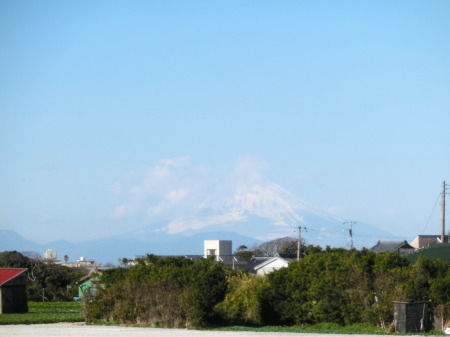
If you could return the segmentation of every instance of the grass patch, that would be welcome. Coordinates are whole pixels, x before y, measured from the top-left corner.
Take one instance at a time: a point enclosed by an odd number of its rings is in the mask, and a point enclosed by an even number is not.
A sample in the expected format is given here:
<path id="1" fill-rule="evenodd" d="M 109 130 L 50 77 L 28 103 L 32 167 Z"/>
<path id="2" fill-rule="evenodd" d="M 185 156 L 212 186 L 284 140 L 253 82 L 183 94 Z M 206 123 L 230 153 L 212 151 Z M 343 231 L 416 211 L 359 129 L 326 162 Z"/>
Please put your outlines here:
<path id="1" fill-rule="evenodd" d="M 246 331 L 269 332 L 283 332 L 306 333 L 325 333 L 348 334 L 388 334 L 384 329 L 375 326 L 364 324 L 355 324 L 343 326 L 333 323 L 320 323 L 313 325 L 289 326 L 266 326 L 258 327 L 236 326 L 217 328 L 213 330 L 240 331 Z"/>
<path id="2" fill-rule="evenodd" d="M 48 323 L 71 322 L 84 322 L 84 316 L 82 304 L 78 302 L 28 302 L 29 312 L 21 314 L 4 314 L 0 315 L 0 325 L 11 324 L 41 324 Z"/>
<path id="3" fill-rule="evenodd" d="M 211 330 L 234 331 L 244 331 L 267 332 L 281 332 L 304 333 L 342 334 L 372 335 L 391 335 L 394 334 L 385 329 L 379 327 L 361 323 L 343 326 L 333 323 L 320 323 L 315 325 L 287 326 L 265 326 L 259 327 L 237 326 L 222 327 L 213 329 Z M 415 333 L 417 335 L 445 335 L 445 333 L 439 330 L 432 330 L 426 333 Z M 413 333 L 407 333 L 410 335 L 415 334 Z M 396 335 L 400 335 L 402 334 L 394 333 Z"/>

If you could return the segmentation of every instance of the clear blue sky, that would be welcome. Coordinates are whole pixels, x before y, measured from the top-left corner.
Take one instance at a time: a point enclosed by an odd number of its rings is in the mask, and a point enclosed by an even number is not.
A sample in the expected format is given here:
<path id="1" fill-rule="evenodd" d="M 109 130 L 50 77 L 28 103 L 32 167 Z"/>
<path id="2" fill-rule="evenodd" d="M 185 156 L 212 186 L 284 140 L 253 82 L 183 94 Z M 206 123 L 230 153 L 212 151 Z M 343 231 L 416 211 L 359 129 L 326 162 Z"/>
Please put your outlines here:
<path id="1" fill-rule="evenodd" d="M 332 211 L 342 218 L 364 222 L 408 238 L 423 232 L 445 178 L 450 183 L 450 1 L 312 1 L 37 1 L 1 0 L 0 10 L 0 229 L 12 229 L 29 238 L 43 242 L 63 238 L 75 241 L 125 232 L 154 220 L 145 215 L 118 219 L 114 215 L 122 201 L 117 195 L 132 175 L 141 177 L 171 160 L 184 163 L 171 183 L 176 191 L 177 179 L 193 182 L 233 172 L 242 158 L 251 158 L 256 171 L 317 207 Z M 438 204 L 425 233 L 439 233 L 440 210 Z"/>

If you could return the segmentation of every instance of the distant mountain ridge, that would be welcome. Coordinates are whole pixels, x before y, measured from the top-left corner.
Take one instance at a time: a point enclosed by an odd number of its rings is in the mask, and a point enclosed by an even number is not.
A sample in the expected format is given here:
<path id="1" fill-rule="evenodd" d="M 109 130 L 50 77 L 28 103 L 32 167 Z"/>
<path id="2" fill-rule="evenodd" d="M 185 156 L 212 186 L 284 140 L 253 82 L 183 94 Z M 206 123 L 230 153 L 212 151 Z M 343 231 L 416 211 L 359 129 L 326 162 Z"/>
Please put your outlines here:
<path id="1" fill-rule="evenodd" d="M 197 216 L 173 220 L 164 226 L 154 226 L 150 224 L 147 228 L 170 234 L 185 234 L 192 235 L 203 232 L 225 230 L 234 232 L 264 241 L 287 236 L 294 236 L 298 225 L 306 228 L 304 235 L 308 242 L 316 245 L 338 247 L 347 247 L 349 236 L 343 219 L 307 203 L 295 195 L 276 184 L 269 182 L 261 182 L 253 185 L 238 187 L 233 196 L 224 198 L 221 202 L 211 205 L 207 204 L 199 209 Z M 389 233 L 364 223 L 359 223 L 353 228 L 355 245 L 360 248 L 373 246 L 377 240 L 394 240 L 399 238 Z"/>
<path id="2" fill-rule="evenodd" d="M 238 188 L 233 196 L 224 198 L 218 206 L 201 207 L 196 217 L 192 218 L 184 218 L 170 222 L 167 226 L 160 228 L 161 230 L 165 230 L 170 234 L 178 233 L 186 231 L 196 231 L 208 227 L 216 226 L 230 228 L 232 224 L 245 222 L 251 218 L 256 218 L 271 223 L 274 236 L 282 229 L 285 228 L 285 234 L 291 233 L 293 228 L 300 224 L 307 224 L 307 220 L 313 217 L 320 218 L 324 220 L 339 223 L 343 223 L 339 218 L 315 207 L 307 203 L 293 194 L 274 183 L 266 182 Z M 252 235 L 258 237 L 271 237 L 270 233 L 265 232 L 270 228 L 261 231 L 261 228 L 251 228 L 251 233 L 247 230 L 247 235 Z M 246 231 L 245 227 L 240 225 L 239 232 Z"/>
<path id="3" fill-rule="evenodd" d="M 12 230 L 0 230 L 0 251 L 14 250 L 19 251 L 39 251 L 42 249 L 40 244 L 30 240 L 25 239 L 25 238 L 16 232 Z"/>
<path id="4" fill-rule="evenodd" d="M 238 245 L 244 244 L 250 246 L 261 242 L 257 240 L 234 233 L 228 232 L 219 232 L 203 233 L 193 236 L 184 236 L 180 235 L 160 237 L 147 241 L 136 239 L 132 232 L 128 235 L 111 237 L 78 243 L 72 243 L 65 240 L 54 241 L 44 244 L 37 243 L 26 239 L 16 232 L 11 230 L 0 230 L 0 252 L 4 251 L 35 252 L 42 254 L 45 249 L 53 249 L 57 251 L 59 259 L 63 259 L 63 255 L 69 255 L 69 261 L 75 261 L 81 257 L 94 260 L 104 263 L 110 262 L 116 265 L 121 258 L 133 258 L 137 255 L 153 254 L 162 255 L 203 255 L 203 241 L 208 239 L 219 240 L 231 240 Z"/>
<path id="5" fill-rule="evenodd" d="M 0 250 L 36 251 L 41 252 L 49 248 L 57 250 L 59 257 L 68 255 L 70 260 L 75 260 L 82 256 L 102 262 L 117 263 L 118 259 L 128 258 L 149 253 L 164 255 L 203 255 L 203 239 L 232 240 L 234 249 L 240 245 L 252 246 L 253 244 L 288 236 L 296 236 L 295 231 L 299 225 L 303 227 L 302 236 L 309 244 L 336 247 L 346 247 L 350 239 L 342 219 L 309 204 L 283 188 L 271 182 L 260 182 L 256 184 L 238 186 L 232 196 L 226 196 L 213 202 L 204 202 L 198 205 L 196 215 L 188 217 L 176 217 L 172 220 L 160 220 L 123 234 L 79 243 L 64 241 L 51 242 L 44 245 L 25 239 L 13 231 L 0 230 Z M 358 222 L 353 229 L 354 246 L 358 248 L 374 246 L 378 240 L 405 240 L 370 225 Z"/>

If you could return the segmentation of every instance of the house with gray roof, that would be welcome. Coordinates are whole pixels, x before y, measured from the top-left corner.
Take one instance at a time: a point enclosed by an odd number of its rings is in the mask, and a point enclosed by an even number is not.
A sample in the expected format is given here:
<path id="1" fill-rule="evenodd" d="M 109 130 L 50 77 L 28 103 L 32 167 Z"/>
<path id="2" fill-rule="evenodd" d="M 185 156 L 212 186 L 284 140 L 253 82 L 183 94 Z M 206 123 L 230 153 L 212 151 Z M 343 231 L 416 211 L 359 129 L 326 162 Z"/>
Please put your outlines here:
<path id="1" fill-rule="evenodd" d="M 377 253 L 384 252 L 393 252 L 404 253 L 411 252 L 415 250 L 415 248 L 409 244 L 406 240 L 402 241 L 378 241 L 376 245 L 371 248 L 370 250 Z"/>

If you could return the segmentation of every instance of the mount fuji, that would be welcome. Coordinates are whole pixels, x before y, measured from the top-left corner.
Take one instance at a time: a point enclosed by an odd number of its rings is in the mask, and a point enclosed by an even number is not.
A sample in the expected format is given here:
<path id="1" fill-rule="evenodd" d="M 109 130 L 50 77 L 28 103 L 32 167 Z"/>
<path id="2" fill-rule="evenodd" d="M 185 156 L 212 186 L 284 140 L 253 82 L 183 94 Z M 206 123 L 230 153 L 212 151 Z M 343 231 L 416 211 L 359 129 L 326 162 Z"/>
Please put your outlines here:
<path id="1" fill-rule="evenodd" d="M 203 240 L 232 240 L 235 248 L 243 244 L 250 247 L 261 242 L 288 236 L 295 237 L 298 226 L 302 227 L 302 236 L 308 244 L 336 247 L 347 247 L 350 238 L 343 219 L 311 205 L 276 184 L 269 182 L 259 182 L 253 184 L 241 185 L 230 195 L 203 200 L 193 207 L 195 211 L 189 216 L 174 216 L 169 220 L 160 220 L 120 235 L 78 243 L 72 243 L 64 240 L 52 242 L 44 245 L 27 240 L 10 231 L 0 231 L 0 247 L 4 250 L 37 251 L 50 248 L 57 250 L 59 256 L 67 255 L 73 258 L 84 256 L 102 262 L 115 262 L 121 258 L 128 258 L 149 253 L 163 255 L 203 255 Z M 355 248 L 373 247 L 378 240 L 404 240 L 370 225 L 358 222 L 355 226 L 353 238 Z"/>
<path id="2" fill-rule="evenodd" d="M 227 239 L 223 237 L 217 237 L 217 233 L 230 237 L 231 233 L 240 235 L 247 238 L 245 245 L 249 241 L 260 242 L 288 236 L 295 236 L 299 226 L 302 226 L 302 235 L 309 244 L 337 247 L 347 247 L 350 238 L 348 230 L 344 224 L 345 220 L 307 203 L 298 197 L 274 183 L 267 182 L 238 187 L 234 194 L 219 200 L 202 202 L 194 216 L 182 217 L 169 221 L 162 221 L 150 224 L 135 231 L 128 233 L 126 237 L 131 237 L 143 239 L 149 242 L 155 241 L 178 239 L 201 236 L 206 238 L 210 232 L 210 239 Z M 367 224 L 357 223 L 353 238 L 355 248 L 370 247 L 375 245 L 378 240 L 394 240 L 399 238 L 389 233 Z M 235 242 L 239 245 L 245 243 Z"/>

